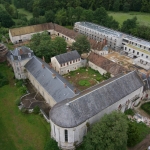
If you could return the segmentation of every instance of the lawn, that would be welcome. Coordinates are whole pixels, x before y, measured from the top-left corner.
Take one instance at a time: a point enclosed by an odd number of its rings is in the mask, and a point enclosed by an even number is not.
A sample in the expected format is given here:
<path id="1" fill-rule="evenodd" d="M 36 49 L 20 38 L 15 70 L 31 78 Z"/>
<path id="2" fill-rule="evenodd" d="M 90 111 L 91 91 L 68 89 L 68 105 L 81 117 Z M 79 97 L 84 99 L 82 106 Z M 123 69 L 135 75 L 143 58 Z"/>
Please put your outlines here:
<path id="1" fill-rule="evenodd" d="M 3 150 L 43 150 L 47 140 L 50 139 L 50 127 L 49 123 L 46 122 L 43 117 L 38 115 L 32 114 L 25 114 L 21 113 L 17 106 L 15 104 L 16 99 L 20 97 L 21 96 L 20 92 L 14 84 L 15 84 L 13 77 L 14 76 L 11 68 L 8 68 L 7 64 L 1 63 L 0 66 L 0 72 L 4 75 L 9 79 L 9 85 L 6 85 L 0 88 L 0 149 Z"/>
<path id="2" fill-rule="evenodd" d="M 86 89 L 92 86 L 93 86 L 98 83 L 106 79 L 106 78 L 97 71 L 94 70 L 89 67 L 90 68 L 83 67 L 81 68 L 80 68 L 77 70 L 69 72 L 69 73 L 64 75 L 65 78 L 78 89 L 81 90 L 81 91 Z"/>
<path id="3" fill-rule="evenodd" d="M 17 9 L 19 13 L 24 14 L 25 14 L 28 20 L 32 18 L 33 17 L 32 13 L 28 11 L 23 8 L 18 8 L 20 9 Z"/>
<path id="4" fill-rule="evenodd" d="M 150 26 L 150 14 L 149 13 L 135 12 L 130 12 L 126 13 L 122 12 L 113 12 L 109 11 L 108 13 L 111 17 L 112 15 L 114 19 L 120 23 L 118 24 L 122 25 L 123 21 L 125 21 L 125 20 L 133 18 L 135 15 L 137 18 L 137 22 L 141 25 L 143 25 Z"/>

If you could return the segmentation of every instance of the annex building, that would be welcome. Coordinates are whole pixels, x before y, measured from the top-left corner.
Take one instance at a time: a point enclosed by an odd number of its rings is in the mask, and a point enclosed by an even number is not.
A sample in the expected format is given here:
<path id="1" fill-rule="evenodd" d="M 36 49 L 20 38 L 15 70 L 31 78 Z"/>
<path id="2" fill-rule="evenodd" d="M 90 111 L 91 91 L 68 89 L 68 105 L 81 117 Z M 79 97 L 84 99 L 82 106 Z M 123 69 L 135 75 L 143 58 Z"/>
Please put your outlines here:
<path id="1" fill-rule="evenodd" d="M 77 70 L 79 68 L 84 66 L 84 63 L 79 54 L 75 49 L 74 51 L 72 51 L 62 54 L 55 56 L 51 58 L 51 62 L 52 66 L 54 69 L 55 70 L 60 74 L 62 75 L 65 74 L 69 73 L 71 71 Z"/>
<path id="2" fill-rule="evenodd" d="M 76 22 L 74 26 L 74 30 L 77 32 L 85 35 L 91 39 L 92 39 L 98 42 L 96 43 L 100 43 L 106 41 L 107 41 L 106 45 L 112 49 L 117 51 L 118 50 L 124 52 L 124 54 L 133 59 L 133 63 L 149 71 L 150 67 L 149 63 L 150 59 L 150 42 L 139 38 L 134 37 L 130 35 L 107 28 L 93 23 L 85 22 Z"/>
<path id="3" fill-rule="evenodd" d="M 75 38 L 78 34 L 72 30 L 66 28 L 54 23 L 44 23 L 46 24 L 41 24 L 29 26 L 17 28 L 9 29 L 9 35 L 11 42 L 15 44 L 18 43 L 30 40 L 32 36 L 33 35 L 39 33 L 43 33 L 41 32 L 47 31 L 49 35 L 55 35 L 61 37 L 63 37 L 66 41 L 69 45 L 70 44 L 75 41 Z"/>

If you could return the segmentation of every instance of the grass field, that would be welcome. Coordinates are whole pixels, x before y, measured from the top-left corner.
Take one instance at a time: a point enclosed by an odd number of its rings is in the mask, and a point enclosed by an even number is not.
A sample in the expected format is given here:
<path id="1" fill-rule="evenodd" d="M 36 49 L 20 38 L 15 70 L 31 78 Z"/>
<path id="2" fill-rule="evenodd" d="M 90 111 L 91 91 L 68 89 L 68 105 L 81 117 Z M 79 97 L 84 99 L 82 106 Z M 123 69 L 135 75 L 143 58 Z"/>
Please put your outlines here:
<path id="1" fill-rule="evenodd" d="M 120 12 L 111 12 L 109 11 L 108 13 L 111 17 L 112 15 L 114 19 L 120 23 L 118 24 L 122 25 L 123 21 L 125 21 L 125 20 L 133 18 L 135 15 L 137 18 L 137 22 L 141 25 L 143 25 L 150 26 L 150 14 L 149 13 L 135 12 L 130 12 L 126 13 Z"/>
<path id="2" fill-rule="evenodd" d="M 32 18 L 33 17 L 32 13 L 29 13 L 31 12 L 24 10 L 26 9 L 21 8 L 19 9 L 17 9 L 19 13 L 25 14 L 28 20 Z"/>
<path id="3" fill-rule="evenodd" d="M 0 89 L 0 149 L 3 150 L 43 150 L 47 140 L 50 138 L 50 126 L 44 119 L 44 118 L 38 115 L 30 114 L 22 114 L 18 108 L 15 104 L 15 100 L 19 97 L 21 96 L 17 88 L 14 84 L 13 73 L 10 68 L 8 68 L 6 64 L 0 64 L 0 70 L 3 74 L 9 78 L 9 85 L 6 85 L 1 88 Z"/>

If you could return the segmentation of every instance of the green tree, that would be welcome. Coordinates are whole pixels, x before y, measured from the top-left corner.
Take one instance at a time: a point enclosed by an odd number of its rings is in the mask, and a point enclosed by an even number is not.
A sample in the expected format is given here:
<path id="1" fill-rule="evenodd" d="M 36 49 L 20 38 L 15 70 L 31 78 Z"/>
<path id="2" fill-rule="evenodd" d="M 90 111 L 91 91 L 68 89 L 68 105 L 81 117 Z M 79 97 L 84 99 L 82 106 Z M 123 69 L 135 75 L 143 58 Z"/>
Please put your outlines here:
<path id="1" fill-rule="evenodd" d="M 140 138 L 140 134 L 138 129 L 137 124 L 136 122 L 131 122 L 131 120 L 128 124 L 128 129 L 127 133 L 128 137 L 127 144 L 130 148 L 131 147 L 135 145 L 139 142 Z"/>
<path id="2" fill-rule="evenodd" d="M 56 37 L 51 43 L 52 43 L 53 49 L 53 55 L 58 55 L 62 53 L 66 53 L 66 50 L 67 44 L 64 38 L 60 37 Z"/>
<path id="3" fill-rule="evenodd" d="M 41 58 L 44 56 L 45 57 L 45 61 L 48 62 L 49 62 L 51 57 L 62 53 L 66 52 L 66 47 L 67 45 L 64 39 L 60 37 L 57 37 L 53 40 L 51 40 L 50 36 L 49 36 L 47 31 L 46 31 L 42 33 L 35 34 L 32 36 L 30 44 L 30 48 L 34 51 L 35 55 Z"/>
<path id="4" fill-rule="evenodd" d="M 54 12 L 51 10 L 45 12 L 45 17 L 47 22 L 54 22 L 55 18 Z"/>
<path id="5" fill-rule="evenodd" d="M 129 3 L 127 2 L 126 2 L 123 7 L 123 11 L 126 12 L 128 12 L 130 7 Z"/>
<path id="6" fill-rule="evenodd" d="M 67 18 L 66 10 L 64 9 L 62 9 L 58 11 L 57 12 L 55 16 L 55 19 L 58 24 L 59 22 L 59 25 L 64 25 L 66 22 L 66 16 Z"/>
<path id="7" fill-rule="evenodd" d="M 38 18 L 39 16 L 39 12 L 40 14 L 39 9 L 40 8 L 36 7 L 33 9 L 33 17 L 34 17 Z"/>
<path id="8" fill-rule="evenodd" d="M 75 41 L 72 45 L 72 49 L 75 50 L 76 50 L 81 54 L 85 52 L 89 52 L 90 50 L 90 44 L 86 36 L 84 35 L 78 35 L 75 40 L 76 42 Z"/>
<path id="9" fill-rule="evenodd" d="M 10 15 L 4 10 L 0 7 L 0 18 L 1 26 L 8 28 L 14 25 L 15 25 L 15 23 L 12 19 Z"/>
<path id="10" fill-rule="evenodd" d="M 115 111 L 110 114 L 106 114 L 102 117 L 98 123 L 94 124 L 90 131 L 87 134 L 84 139 L 84 145 L 85 149 L 92 150 L 126 150 L 127 140 L 127 134 L 128 122 L 126 116 L 122 113 Z"/>
<path id="11" fill-rule="evenodd" d="M 137 22 L 136 24 L 137 18 L 135 17 L 131 19 L 127 19 L 127 20 L 123 22 L 121 29 L 121 31 L 126 32 L 124 33 L 129 33 L 130 34 L 133 29 L 137 27 Z"/>
<path id="12" fill-rule="evenodd" d="M 120 0 L 115 0 L 113 6 L 113 10 L 117 12 L 118 11 L 119 11 L 120 4 Z"/>

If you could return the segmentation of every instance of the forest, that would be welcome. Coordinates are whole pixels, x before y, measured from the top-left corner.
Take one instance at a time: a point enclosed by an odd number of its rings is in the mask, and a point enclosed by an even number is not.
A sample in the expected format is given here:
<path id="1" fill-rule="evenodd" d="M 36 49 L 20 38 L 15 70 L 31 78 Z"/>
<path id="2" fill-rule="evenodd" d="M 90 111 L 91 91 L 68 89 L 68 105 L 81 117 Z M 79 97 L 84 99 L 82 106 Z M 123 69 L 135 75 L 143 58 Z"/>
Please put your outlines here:
<path id="1" fill-rule="evenodd" d="M 0 25 L 5 28 L 18 27 L 39 24 L 49 22 L 53 22 L 65 26 L 72 28 L 75 22 L 80 21 L 87 21 L 91 22 L 120 31 L 149 40 L 150 40 L 150 26 L 140 25 L 137 22 L 137 18 L 133 16 L 133 18 L 125 20 L 120 27 L 119 24 L 112 16 L 109 16 L 107 11 L 120 12 L 118 11 L 126 12 L 130 11 L 145 12 L 149 13 L 150 11 L 149 7 L 150 7 L 150 0 L 98 0 L 100 1 L 92 0 L 73 0 L 75 1 L 67 0 L 56 1 L 52 0 L 5 0 L 1 0 L 0 19 Z M 29 20 L 26 15 L 17 11 L 22 8 L 33 14 Z"/>

